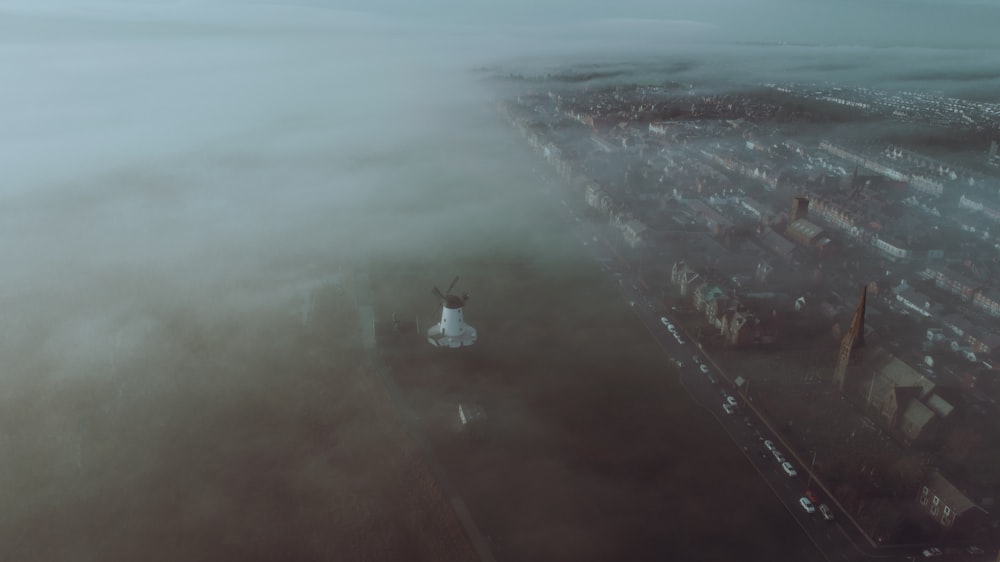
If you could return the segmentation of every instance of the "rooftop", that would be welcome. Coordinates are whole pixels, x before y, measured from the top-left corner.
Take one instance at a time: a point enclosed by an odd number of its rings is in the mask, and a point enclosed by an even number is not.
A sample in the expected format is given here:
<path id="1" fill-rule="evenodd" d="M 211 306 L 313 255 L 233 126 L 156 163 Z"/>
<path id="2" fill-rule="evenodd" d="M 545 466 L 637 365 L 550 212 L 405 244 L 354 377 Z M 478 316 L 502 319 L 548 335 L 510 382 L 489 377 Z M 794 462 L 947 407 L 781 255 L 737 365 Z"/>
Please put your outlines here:
<path id="1" fill-rule="evenodd" d="M 927 406 L 943 419 L 947 417 L 954 409 L 954 406 L 935 393 L 929 396 L 926 401 Z"/>
<path id="2" fill-rule="evenodd" d="M 894 387 L 921 387 L 920 398 L 929 394 L 935 389 L 935 383 L 931 381 L 897 357 L 878 347 L 869 363 L 876 372 L 876 379 L 874 383 L 879 393 L 883 395 Z"/>
<path id="3" fill-rule="evenodd" d="M 927 487 L 947 505 L 957 516 L 971 509 L 982 509 L 972 501 L 963 493 L 937 471 L 934 471 L 929 474 L 927 481 Z"/>
<path id="4" fill-rule="evenodd" d="M 788 229 L 789 231 L 805 239 L 812 240 L 823 232 L 823 229 L 819 226 L 805 219 L 798 219 L 789 224 Z"/>
<path id="5" fill-rule="evenodd" d="M 902 428 L 909 438 L 917 438 L 924 427 L 934 416 L 935 412 L 918 400 L 911 400 L 902 415 L 903 421 Z"/>

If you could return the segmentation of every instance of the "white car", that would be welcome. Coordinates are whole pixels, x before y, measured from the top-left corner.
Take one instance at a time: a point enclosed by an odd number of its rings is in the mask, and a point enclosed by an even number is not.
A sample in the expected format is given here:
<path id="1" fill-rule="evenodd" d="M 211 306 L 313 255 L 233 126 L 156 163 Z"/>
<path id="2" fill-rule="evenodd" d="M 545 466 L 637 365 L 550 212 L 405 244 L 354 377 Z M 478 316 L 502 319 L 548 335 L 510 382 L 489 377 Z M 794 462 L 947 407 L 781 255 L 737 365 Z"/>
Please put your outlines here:
<path id="1" fill-rule="evenodd" d="M 666 317 L 661 317 L 660 321 L 664 326 L 669 327 L 672 325 Z"/>
<path id="2" fill-rule="evenodd" d="M 727 404 L 728 403 L 734 407 L 738 406 L 737 400 L 734 397 L 730 395 L 726 397 Z"/>
<path id="3" fill-rule="evenodd" d="M 735 412 L 735 408 L 724 402 L 723 407 L 723 408 L 726 413 L 727 414 L 731 415 Z"/>
<path id="4" fill-rule="evenodd" d="M 678 343 L 683 345 L 685 342 L 675 331 L 674 336 Z"/>
<path id="5" fill-rule="evenodd" d="M 933 557 L 941 556 L 942 552 L 939 548 L 935 547 L 931 547 L 923 551 L 922 554 L 923 556 L 928 558 Z"/>
<path id="6" fill-rule="evenodd" d="M 703 364 L 702 363 L 699 367 L 700 371 L 703 373 L 707 374 L 709 373 L 709 369 L 707 365 Z"/>
<path id="7" fill-rule="evenodd" d="M 797 473 L 793 466 L 789 462 L 785 461 L 787 462 L 782 462 L 782 467 L 788 476 L 793 477 L 797 475 Z"/>
<path id="8" fill-rule="evenodd" d="M 781 452 L 776 449 L 772 451 L 772 454 L 777 461 L 777 462 L 782 463 L 786 462 L 786 460 Z"/>
<path id="9" fill-rule="evenodd" d="M 768 450 L 769 451 L 773 452 L 776 448 L 773 442 L 769 440 L 765 440 L 763 443 L 764 445 Z"/>
<path id="10" fill-rule="evenodd" d="M 811 501 L 806 497 L 801 497 L 799 502 L 802 507 L 806 512 L 811 514 L 815 512 L 816 510 Z"/>

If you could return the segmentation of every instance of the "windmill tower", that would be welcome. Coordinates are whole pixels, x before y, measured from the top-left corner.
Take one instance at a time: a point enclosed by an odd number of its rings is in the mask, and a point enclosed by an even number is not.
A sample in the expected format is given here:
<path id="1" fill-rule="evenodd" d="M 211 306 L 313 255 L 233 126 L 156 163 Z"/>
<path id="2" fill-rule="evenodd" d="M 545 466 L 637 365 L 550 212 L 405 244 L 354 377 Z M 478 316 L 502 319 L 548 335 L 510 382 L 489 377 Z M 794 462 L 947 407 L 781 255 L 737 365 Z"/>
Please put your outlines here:
<path id="1" fill-rule="evenodd" d="M 441 300 L 442 306 L 441 321 L 430 328 L 427 333 L 428 342 L 437 347 L 448 347 L 455 348 L 469 346 L 476 342 L 477 333 L 475 328 L 465 323 L 463 312 L 464 303 L 469 299 L 468 294 L 464 294 L 460 297 L 450 293 L 459 279 L 455 277 L 445 293 L 441 293 L 437 287 L 433 287 L 433 294 Z"/>

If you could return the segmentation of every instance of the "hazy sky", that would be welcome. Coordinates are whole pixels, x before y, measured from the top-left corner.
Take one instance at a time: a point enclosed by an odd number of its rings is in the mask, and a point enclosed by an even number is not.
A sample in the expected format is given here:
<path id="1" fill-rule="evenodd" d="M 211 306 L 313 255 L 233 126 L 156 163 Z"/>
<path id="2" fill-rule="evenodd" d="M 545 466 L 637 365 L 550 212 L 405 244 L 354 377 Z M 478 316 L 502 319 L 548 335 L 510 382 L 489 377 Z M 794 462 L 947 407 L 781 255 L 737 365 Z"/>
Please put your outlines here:
<path id="1" fill-rule="evenodd" d="M 411 102 L 438 97 L 453 72 L 510 58 L 566 56 L 581 60 L 601 55 L 625 60 L 637 53 L 676 57 L 701 50 L 712 54 L 710 71 L 726 76 L 738 72 L 764 80 L 798 76 L 867 81 L 899 74 L 905 81 L 947 70 L 987 94 L 997 83 L 995 22 L 1000 21 L 1000 1 L 899 0 L 822 2 L 809 0 L 625 0 L 619 1 L 557 0 L 493 2 L 460 0 L 303 0 L 283 2 L 189 1 L 178 0 L 102 1 L 0 0 L 0 104 L 7 109 L 0 117 L 0 162 L 6 173 L 5 194 L 101 163 L 96 155 L 114 151 L 116 161 L 151 153 L 163 156 L 206 140 L 321 110 L 330 115 L 351 106 L 344 117 L 361 124 L 364 117 L 395 123 L 415 118 Z M 763 53 L 748 49 L 708 47 L 737 41 L 839 44 L 838 51 L 791 50 Z M 61 156 L 58 167 L 46 159 L 55 152 Z M 801 73 L 812 66 L 825 67 L 821 72 Z M 399 84 L 413 90 L 399 98 Z M 842 59 L 829 66 L 831 53 Z"/>
<path id="2" fill-rule="evenodd" d="M 566 25 L 588 20 L 627 19 L 684 20 L 718 26 L 721 37 L 739 40 L 804 42 L 808 43 L 961 47 L 1000 47 L 992 27 L 1000 15 L 1000 4 L 995 0 L 845 0 L 834 2 L 807 0 L 627 0 L 612 2 L 601 0 L 515 0 L 500 2 L 449 0 L 432 0 L 424 2 L 408 2 L 404 0 L 347 0 L 341 1 L 306 0 L 298 3 L 328 7 L 341 7 L 419 21 L 452 24 L 540 26 Z"/>
<path id="3" fill-rule="evenodd" d="M 82 178 L 87 171 L 113 169 L 117 163 L 196 150 L 200 143 L 261 130 L 297 119 L 339 121 L 338 134 L 356 148 L 373 140 L 357 130 L 377 121 L 400 135 L 418 135 L 422 112 L 414 108 L 466 91 L 447 84 L 463 70 L 498 61 L 560 56 L 586 61 L 602 56 L 621 61 L 639 54 L 669 57 L 709 54 L 704 72 L 764 81 L 799 77 L 870 82 L 898 76 L 904 87 L 917 86 L 938 71 L 955 73 L 965 87 L 988 97 L 998 84 L 995 57 L 994 23 L 1000 20 L 1000 3 L 903 0 L 823 2 L 807 0 L 623 0 L 618 2 L 563 0 L 493 2 L 454 0 L 367 0 L 263 2 L 155 0 L 139 1 L 100 1 L 0 0 L 0 84 L 0 162 L 6 174 L 0 197 L 38 187 L 68 176 Z M 834 51 L 801 49 L 762 52 L 749 48 L 718 47 L 733 41 L 802 42 L 842 45 Z"/>
<path id="4" fill-rule="evenodd" d="M 469 31 L 477 28 L 550 27 L 570 26 L 594 20 L 661 20 L 697 22 L 718 28 L 721 38 L 740 40 L 890 46 L 1000 48 L 992 26 L 1000 17 L 1000 2 L 995 0 L 843 0 L 836 2 L 812 0 L 623 0 L 612 2 L 601 0 L 511 0 L 504 2 L 477 0 L 429 0 L 418 2 L 403 0 L 293 0 L 270 2 L 239 2 L 232 0 L 197 2 L 169 0 L 81 2 L 8 0 L 0 3 L 0 10 L 20 10 L 62 12 L 69 10 L 81 15 L 104 16 L 116 13 L 134 16 L 144 14 L 153 19 L 186 13 L 219 14 L 228 19 L 237 19 L 263 9 L 288 11 L 292 7 L 321 9 L 344 21 L 374 23 L 377 19 L 426 27 L 441 26 L 447 32 Z M 356 12 L 356 19 L 349 17 L 346 12 Z"/>

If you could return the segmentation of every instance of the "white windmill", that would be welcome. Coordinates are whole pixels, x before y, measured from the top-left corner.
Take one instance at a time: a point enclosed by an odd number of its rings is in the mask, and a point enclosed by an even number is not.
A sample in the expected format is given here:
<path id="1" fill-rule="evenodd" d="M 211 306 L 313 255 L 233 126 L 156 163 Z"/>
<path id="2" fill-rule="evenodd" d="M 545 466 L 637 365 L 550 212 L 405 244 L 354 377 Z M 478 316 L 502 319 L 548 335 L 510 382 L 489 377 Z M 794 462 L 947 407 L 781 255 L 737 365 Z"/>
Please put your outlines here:
<path id="1" fill-rule="evenodd" d="M 450 293 L 460 278 L 456 277 L 443 295 L 435 285 L 432 292 L 441 300 L 442 306 L 441 321 L 430 328 L 427 333 L 429 343 L 437 347 L 448 347 L 455 348 L 469 346 L 476 342 L 477 333 L 475 328 L 465 323 L 463 313 L 463 306 L 469 298 L 468 294 L 464 294 L 460 297 Z"/>

